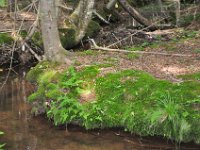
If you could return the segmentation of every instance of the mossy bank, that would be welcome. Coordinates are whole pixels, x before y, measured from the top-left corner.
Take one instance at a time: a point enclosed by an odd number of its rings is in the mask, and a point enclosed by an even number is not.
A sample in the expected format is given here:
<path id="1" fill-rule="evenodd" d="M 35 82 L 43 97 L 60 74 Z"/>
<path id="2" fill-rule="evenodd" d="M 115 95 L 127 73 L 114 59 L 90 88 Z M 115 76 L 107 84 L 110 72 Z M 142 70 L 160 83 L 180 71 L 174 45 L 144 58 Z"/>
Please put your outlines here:
<path id="1" fill-rule="evenodd" d="M 123 127 L 125 131 L 128 131 L 143 136 L 162 136 L 177 142 L 186 142 L 193 141 L 199 144 L 200 142 L 200 97 L 200 83 L 195 80 L 186 81 L 179 83 L 172 83 L 168 81 L 157 79 L 145 72 L 136 70 L 125 70 L 113 73 L 103 74 L 101 73 L 102 65 L 85 67 L 77 70 L 73 67 L 71 67 L 67 70 L 55 69 L 55 64 L 50 64 L 47 62 L 42 62 L 32 69 L 31 69 L 26 78 L 32 82 L 37 82 L 38 86 L 37 90 L 33 94 L 29 96 L 29 101 L 34 104 L 33 113 L 46 113 L 49 119 L 54 121 L 55 125 L 72 123 L 76 123 L 88 129 L 115 127 Z"/>

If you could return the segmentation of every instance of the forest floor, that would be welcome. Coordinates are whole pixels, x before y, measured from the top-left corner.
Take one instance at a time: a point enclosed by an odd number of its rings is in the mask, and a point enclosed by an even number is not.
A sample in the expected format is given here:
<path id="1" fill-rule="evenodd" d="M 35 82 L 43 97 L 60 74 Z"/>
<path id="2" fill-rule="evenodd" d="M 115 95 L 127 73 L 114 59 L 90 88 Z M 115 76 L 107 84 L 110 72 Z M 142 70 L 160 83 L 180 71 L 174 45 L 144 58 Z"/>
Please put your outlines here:
<path id="1" fill-rule="evenodd" d="M 110 67 L 102 68 L 102 73 L 115 72 L 121 70 L 130 69 L 139 70 L 143 70 L 151 74 L 160 79 L 166 79 L 175 82 L 182 81 L 176 77 L 179 75 L 194 73 L 200 71 L 200 44 L 199 42 L 200 38 L 197 36 L 194 37 L 171 41 L 167 41 L 155 43 L 152 43 L 147 46 L 143 47 L 139 46 L 128 48 L 130 51 L 137 49 L 147 52 L 164 53 L 172 54 L 171 56 L 148 54 L 140 54 L 128 53 L 103 51 L 99 50 L 99 51 L 90 50 L 82 52 L 77 52 L 76 63 L 77 64 L 87 65 L 110 64 Z M 173 54 L 183 54 L 183 56 L 173 56 Z M 198 36 L 199 33 L 196 32 Z"/>
<path id="2" fill-rule="evenodd" d="M 112 72 L 116 72 L 120 70 L 130 69 L 139 70 L 143 70 L 151 74 L 160 79 L 166 79 L 175 82 L 179 82 L 182 80 L 176 77 L 179 75 L 193 73 L 200 71 L 200 32 L 198 29 L 185 31 L 185 29 L 175 28 L 176 29 L 161 30 L 150 32 L 139 31 L 131 29 L 126 29 L 123 25 L 119 24 L 114 27 L 104 27 L 95 38 L 94 38 L 98 45 L 102 46 L 109 45 L 113 43 L 117 42 L 126 37 L 130 36 L 130 38 L 120 43 L 119 48 L 132 51 L 140 51 L 158 53 L 162 53 L 173 54 L 167 56 L 158 54 L 144 54 L 116 52 L 103 51 L 99 50 L 75 51 L 75 56 L 73 59 L 75 66 L 96 65 L 102 65 L 101 69 L 102 73 Z M 16 29 L 20 28 L 23 20 L 23 29 L 28 30 L 35 19 L 34 14 L 30 13 L 18 13 L 17 19 L 15 23 Z M 14 23 L 12 17 L 8 16 L 7 12 L 2 12 L 0 16 L 0 32 L 11 32 L 14 27 Z M 175 54 L 188 55 L 190 56 L 172 56 Z M 150 42 L 149 35 L 156 39 L 151 41 Z M 136 31 L 140 34 L 134 35 Z M 194 23 L 192 27 L 196 26 Z M 105 67 L 103 67 L 103 63 Z"/>

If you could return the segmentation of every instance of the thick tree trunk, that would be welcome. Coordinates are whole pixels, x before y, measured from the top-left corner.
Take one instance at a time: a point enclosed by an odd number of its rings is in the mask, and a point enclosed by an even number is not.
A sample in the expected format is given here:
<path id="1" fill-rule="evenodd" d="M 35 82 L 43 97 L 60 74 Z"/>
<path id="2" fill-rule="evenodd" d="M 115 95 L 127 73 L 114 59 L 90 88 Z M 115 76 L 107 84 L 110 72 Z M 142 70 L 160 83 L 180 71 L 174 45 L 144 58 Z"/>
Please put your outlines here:
<path id="1" fill-rule="evenodd" d="M 69 52 L 64 49 L 61 44 L 58 29 L 57 20 L 57 16 L 56 9 L 55 0 L 40 0 L 40 13 L 41 23 L 42 37 L 44 46 L 45 54 L 45 59 L 51 61 L 59 62 L 64 63 L 62 62 L 66 61 L 66 55 L 64 54 L 69 53 Z"/>

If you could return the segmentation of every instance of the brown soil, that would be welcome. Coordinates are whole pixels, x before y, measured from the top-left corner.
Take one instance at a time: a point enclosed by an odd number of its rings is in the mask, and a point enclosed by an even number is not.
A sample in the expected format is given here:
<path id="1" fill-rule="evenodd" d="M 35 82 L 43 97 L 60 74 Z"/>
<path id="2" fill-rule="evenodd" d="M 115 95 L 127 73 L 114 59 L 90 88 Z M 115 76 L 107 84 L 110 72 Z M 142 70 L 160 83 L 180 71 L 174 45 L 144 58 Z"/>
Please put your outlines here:
<path id="1" fill-rule="evenodd" d="M 173 47 L 173 51 L 169 51 L 169 48 L 161 45 L 157 48 L 148 48 L 150 47 L 145 48 L 145 51 L 160 52 L 164 52 L 176 54 L 186 54 L 193 55 L 190 57 L 185 57 L 167 56 L 161 55 L 141 54 L 136 58 L 131 59 L 127 56 L 130 54 L 119 53 L 115 52 L 109 52 L 97 51 L 87 55 L 83 52 L 81 52 L 77 53 L 76 59 L 78 60 L 77 64 L 83 64 L 83 66 L 98 64 L 113 64 L 113 66 L 111 67 L 106 67 L 101 69 L 102 73 L 115 72 L 121 70 L 128 69 L 132 69 L 143 70 L 149 73 L 158 78 L 162 79 L 166 79 L 175 82 L 179 82 L 182 80 L 177 78 L 178 75 L 192 73 L 200 71 L 200 55 L 196 54 L 199 52 L 200 48 L 200 44 L 199 42 L 200 38 L 195 38 L 193 39 L 189 39 L 181 40 L 180 42 L 168 43 L 169 46 Z"/>
<path id="2" fill-rule="evenodd" d="M 1 10 L 0 8 L 0 32 L 9 32 L 13 31 L 13 29 L 19 30 L 17 29 L 25 30 L 29 30 L 29 29 L 35 20 L 36 18 L 35 14 L 31 12 L 27 13 L 28 12 L 19 12 L 15 15 L 14 13 L 7 13 L 6 10 Z"/>

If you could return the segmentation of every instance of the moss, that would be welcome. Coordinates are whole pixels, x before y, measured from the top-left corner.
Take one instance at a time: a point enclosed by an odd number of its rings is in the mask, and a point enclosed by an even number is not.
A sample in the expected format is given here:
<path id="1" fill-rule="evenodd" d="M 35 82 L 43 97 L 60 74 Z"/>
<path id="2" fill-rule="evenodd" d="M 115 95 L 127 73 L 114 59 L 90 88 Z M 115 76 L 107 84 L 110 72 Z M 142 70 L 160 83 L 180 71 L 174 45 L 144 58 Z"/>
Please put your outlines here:
<path id="1" fill-rule="evenodd" d="M 64 48 L 65 47 L 67 49 L 69 49 L 75 46 L 76 42 L 75 41 L 75 37 L 76 31 L 72 28 L 65 28 L 67 29 L 62 28 L 64 29 L 59 29 L 60 36 L 61 42 Z"/>
<path id="2" fill-rule="evenodd" d="M 108 57 L 103 60 L 109 63 L 114 64 L 115 64 L 119 62 L 119 58 L 117 57 Z"/>
<path id="3" fill-rule="evenodd" d="M 57 72 L 58 71 L 52 70 L 47 70 L 49 71 L 45 71 L 44 74 L 43 72 L 41 76 L 39 76 L 37 82 L 40 83 L 45 84 L 45 85 L 52 81 L 52 79 L 55 75 Z"/>
<path id="4" fill-rule="evenodd" d="M 133 53 L 129 53 L 131 54 L 127 54 L 127 57 L 129 60 L 133 60 L 138 58 L 139 56 L 140 55 Z"/>
<path id="5" fill-rule="evenodd" d="M 195 73 L 191 74 L 179 75 L 178 77 L 183 79 L 184 80 L 188 80 L 199 81 L 200 79 L 200 72 Z"/>
<path id="6" fill-rule="evenodd" d="M 51 63 L 47 61 L 43 61 L 39 63 L 34 67 L 32 67 L 30 71 L 27 73 L 26 78 L 28 81 L 33 82 L 38 82 L 38 80 L 41 74 L 48 70 L 48 69 L 53 67 L 57 65 L 55 63 Z"/>
<path id="7" fill-rule="evenodd" d="M 181 17 L 180 21 L 180 25 L 183 26 L 188 26 L 189 25 L 194 21 L 200 22 L 200 13 L 198 13 L 194 15 L 192 14 L 186 15 L 182 17 Z"/>
<path id="8" fill-rule="evenodd" d="M 101 66 L 97 65 L 83 68 L 77 72 L 73 67 L 71 67 L 61 75 L 57 81 L 48 80 L 53 79 L 54 73 L 43 73 L 44 77 L 39 77 L 39 86 L 37 92 L 31 97 L 33 98 L 50 99 L 54 100 L 50 102 L 50 108 L 46 110 L 49 117 L 53 119 L 56 125 L 76 121 L 81 125 L 88 129 L 96 128 L 117 127 L 124 127 L 124 130 L 139 134 L 142 136 L 155 135 L 163 136 L 178 142 L 183 141 L 187 142 L 193 140 L 198 143 L 200 138 L 199 129 L 195 127 L 199 125 L 199 110 L 195 110 L 193 106 L 200 103 L 199 95 L 200 93 L 200 82 L 189 81 L 181 83 L 172 83 L 169 81 L 159 80 L 148 74 L 142 71 L 132 70 L 126 70 L 114 73 L 110 73 L 103 76 L 99 76 Z M 87 89 L 94 89 L 95 95 L 94 101 L 81 104 L 79 102 L 81 92 Z"/>
<path id="9" fill-rule="evenodd" d="M 32 41 L 35 42 L 33 43 L 40 47 L 43 47 L 42 34 L 39 32 L 35 32 L 32 37 Z"/>
<path id="10" fill-rule="evenodd" d="M 0 33 L 0 45 L 3 44 L 8 44 L 9 45 L 13 43 L 14 39 L 7 33 Z"/>
<path id="11" fill-rule="evenodd" d="M 91 20 L 88 25 L 88 28 L 87 28 L 85 37 L 93 37 L 100 31 L 101 27 L 98 22 L 96 22 L 92 20 Z"/>
<path id="12" fill-rule="evenodd" d="M 81 78 L 81 79 L 88 80 L 92 80 L 93 79 L 100 73 L 99 68 L 101 66 L 89 66 L 91 67 L 87 67 L 80 71 L 82 72 L 78 73 Z"/>
<path id="13" fill-rule="evenodd" d="M 97 63 L 93 65 L 96 66 L 100 68 L 103 68 L 112 67 L 116 64 L 110 63 L 98 63 L 100 64 Z"/>
<path id="14" fill-rule="evenodd" d="M 82 56 L 88 56 L 89 54 L 89 56 L 93 55 L 97 55 L 98 54 L 97 51 L 91 50 L 86 50 L 82 52 L 80 52 L 81 57 Z"/>
<path id="15" fill-rule="evenodd" d="M 37 87 L 37 92 L 36 92 L 32 94 L 28 97 L 28 100 L 31 102 L 38 100 L 43 102 L 45 99 L 45 91 L 46 89 L 44 85 L 43 84 L 39 84 L 38 89 Z"/>
<path id="16" fill-rule="evenodd" d="M 0 8 L 2 8 L 6 7 L 6 1 L 5 0 L 1 0 L 0 3 Z M 0 145 L 0 147 L 1 147 L 1 146 Z"/>
<path id="17" fill-rule="evenodd" d="M 25 38 L 28 34 L 26 30 L 21 30 L 19 33 L 19 35 L 23 38 Z"/>

